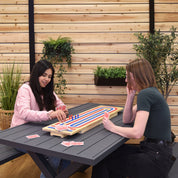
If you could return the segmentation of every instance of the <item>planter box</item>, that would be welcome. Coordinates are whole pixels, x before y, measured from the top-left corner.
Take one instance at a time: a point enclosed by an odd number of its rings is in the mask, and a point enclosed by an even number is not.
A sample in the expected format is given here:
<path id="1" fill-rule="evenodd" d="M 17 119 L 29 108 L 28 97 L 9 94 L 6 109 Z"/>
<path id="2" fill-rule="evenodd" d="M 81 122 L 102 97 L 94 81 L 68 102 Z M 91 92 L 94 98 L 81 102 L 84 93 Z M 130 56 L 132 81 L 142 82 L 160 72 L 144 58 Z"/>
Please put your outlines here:
<path id="1" fill-rule="evenodd" d="M 103 77 L 100 77 L 94 76 L 94 81 L 96 86 L 126 86 L 125 78 L 109 78 L 107 79 Z"/>
<path id="2" fill-rule="evenodd" d="M 10 127 L 11 122 L 13 114 L 14 114 L 14 110 L 6 110 L 0 109 L 0 130 L 4 130 Z"/>

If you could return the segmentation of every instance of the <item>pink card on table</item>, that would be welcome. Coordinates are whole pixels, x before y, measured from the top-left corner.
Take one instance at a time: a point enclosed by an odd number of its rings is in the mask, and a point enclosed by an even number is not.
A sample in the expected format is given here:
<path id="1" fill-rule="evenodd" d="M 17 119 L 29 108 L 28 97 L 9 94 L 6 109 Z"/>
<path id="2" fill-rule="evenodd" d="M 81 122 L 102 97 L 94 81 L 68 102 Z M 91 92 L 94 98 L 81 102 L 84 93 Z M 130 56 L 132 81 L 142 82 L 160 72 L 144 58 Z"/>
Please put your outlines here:
<path id="1" fill-rule="evenodd" d="M 74 146 L 79 146 L 84 145 L 84 144 L 83 140 L 82 142 L 78 141 L 64 141 L 62 142 L 61 143 L 61 144 L 67 147 Z"/>
<path id="2" fill-rule="evenodd" d="M 67 147 L 68 147 L 72 146 L 70 141 L 63 141 L 61 144 Z"/>
<path id="3" fill-rule="evenodd" d="M 83 145 L 84 145 L 84 144 L 83 140 L 82 142 L 77 141 L 79 142 L 75 141 L 71 141 L 72 146 Z"/>
<path id="4" fill-rule="evenodd" d="M 40 137 L 40 135 L 36 134 L 32 135 L 25 136 L 27 137 L 25 138 L 31 139 Z"/>

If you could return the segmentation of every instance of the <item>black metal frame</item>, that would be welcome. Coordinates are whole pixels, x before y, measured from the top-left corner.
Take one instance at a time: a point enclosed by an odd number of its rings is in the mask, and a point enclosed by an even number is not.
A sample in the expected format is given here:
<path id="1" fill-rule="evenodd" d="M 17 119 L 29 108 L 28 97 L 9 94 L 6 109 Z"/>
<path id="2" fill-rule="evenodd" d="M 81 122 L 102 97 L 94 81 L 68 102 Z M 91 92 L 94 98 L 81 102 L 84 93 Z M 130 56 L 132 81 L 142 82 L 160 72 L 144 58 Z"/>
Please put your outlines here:
<path id="1" fill-rule="evenodd" d="M 154 4 L 154 0 L 149 0 L 149 29 L 150 33 L 152 33 L 153 34 L 155 30 L 155 13 Z"/>
<path id="2" fill-rule="evenodd" d="M 32 70 L 33 66 L 35 63 L 35 41 L 34 26 L 34 0 L 28 0 L 29 10 L 29 47 L 30 63 L 30 73 Z"/>

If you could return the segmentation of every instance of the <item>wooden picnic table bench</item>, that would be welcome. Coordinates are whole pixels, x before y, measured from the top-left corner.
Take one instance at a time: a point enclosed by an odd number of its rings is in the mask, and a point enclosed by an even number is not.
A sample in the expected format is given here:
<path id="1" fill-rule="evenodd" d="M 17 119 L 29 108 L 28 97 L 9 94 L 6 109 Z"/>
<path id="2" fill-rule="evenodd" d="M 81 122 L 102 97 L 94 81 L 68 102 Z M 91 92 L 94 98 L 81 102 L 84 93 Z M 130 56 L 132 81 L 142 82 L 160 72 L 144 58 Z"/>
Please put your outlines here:
<path id="1" fill-rule="evenodd" d="M 20 156 L 24 154 L 24 153 L 17 150 L 11 147 L 1 144 L 0 145 L 0 165 L 1 165 Z M 173 153 L 176 158 L 177 158 L 174 164 L 169 173 L 169 177 L 167 178 L 177 178 L 178 174 L 178 142 L 176 143 L 174 143 L 173 148 Z"/>
<path id="2" fill-rule="evenodd" d="M 1 144 L 0 145 L 0 165 L 1 165 L 20 156 L 24 154 L 24 153 L 19 151 L 14 148 Z"/>

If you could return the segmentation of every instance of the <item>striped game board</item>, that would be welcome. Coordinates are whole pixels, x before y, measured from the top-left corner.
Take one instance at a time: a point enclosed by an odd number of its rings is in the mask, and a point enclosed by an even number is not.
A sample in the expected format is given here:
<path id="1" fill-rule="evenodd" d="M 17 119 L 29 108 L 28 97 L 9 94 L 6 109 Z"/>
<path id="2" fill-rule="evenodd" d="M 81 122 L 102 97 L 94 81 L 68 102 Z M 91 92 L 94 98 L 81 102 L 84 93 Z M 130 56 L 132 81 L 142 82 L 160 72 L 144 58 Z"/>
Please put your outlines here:
<path id="1" fill-rule="evenodd" d="M 78 115 L 80 116 L 75 118 L 75 116 L 74 115 L 73 119 L 69 118 L 64 122 L 63 123 L 59 122 L 57 122 L 53 124 L 47 126 L 42 129 L 44 131 L 50 132 L 51 135 L 54 135 L 62 137 L 62 138 L 68 135 L 73 135 L 77 133 L 83 133 L 100 124 L 102 121 L 104 114 L 104 112 L 108 112 L 110 116 L 110 119 L 114 117 L 118 114 L 119 110 L 120 111 L 124 109 L 121 107 L 117 107 L 100 105 L 100 106 L 95 107 L 81 113 L 76 114 L 76 116 Z M 62 126 L 66 126 L 69 128 L 66 130 L 59 131 L 54 127 L 58 125 Z"/>

